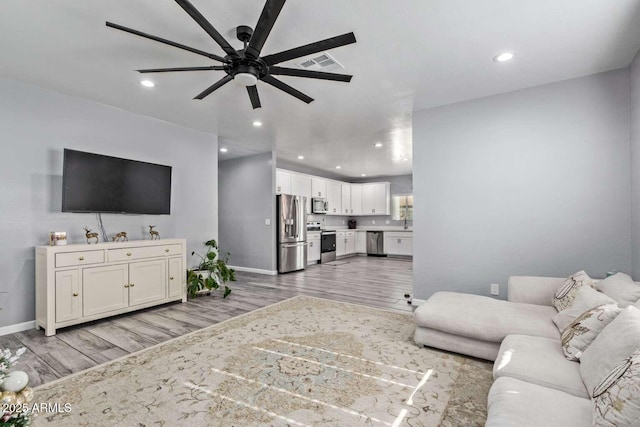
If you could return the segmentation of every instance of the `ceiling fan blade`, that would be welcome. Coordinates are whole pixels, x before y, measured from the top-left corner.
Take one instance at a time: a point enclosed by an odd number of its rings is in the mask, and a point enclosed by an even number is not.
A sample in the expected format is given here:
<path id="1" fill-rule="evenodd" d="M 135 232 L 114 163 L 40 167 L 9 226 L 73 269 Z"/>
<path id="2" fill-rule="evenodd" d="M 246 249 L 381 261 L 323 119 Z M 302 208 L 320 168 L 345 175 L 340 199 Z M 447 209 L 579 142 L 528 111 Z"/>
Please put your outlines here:
<path id="1" fill-rule="evenodd" d="M 272 65 L 327 50 L 357 42 L 353 32 L 349 33 L 316 42 L 271 55 L 264 56 L 263 59 L 267 65 Z"/>
<path id="2" fill-rule="evenodd" d="M 113 28 L 132 34 L 146 38 L 165 44 L 207 57 L 214 60 L 221 62 L 225 62 L 225 59 L 217 55 L 213 54 L 181 44 L 149 34 L 110 22 L 106 22 L 106 26 Z"/>
<path id="3" fill-rule="evenodd" d="M 233 76 L 227 75 L 206 89 L 195 97 L 194 99 L 202 100 L 203 99 L 210 94 L 230 81 L 233 80 Z"/>
<path id="4" fill-rule="evenodd" d="M 255 59 L 259 57 L 264 44 L 272 29 L 280 12 L 282 9 L 286 0 L 267 0 L 263 9 L 252 36 L 246 49 L 245 50 L 245 54 Z"/>
<path id="5" fill-rule="evenodd" d="M 220 47 L 230 56 L 235 57 L 239 57 L 238 53 L 226 40 L 193 5 L 187 0 L 175 0 L 196 22 L 201 28 L 205 30 Z"/>
<path id="6" fill-rule="evenodd" d="M 261 104 L 258 92 L 257 87 L 256 85 L 252 86 L 247 86 L 247 90 L 253 109 L 261 108 Z"/>
<path id="7" fill-rule="evenodd" d="M 201 67 L 188 67 L 166 68 L 149 69 L 145 69 L 135 70 L 141 73 L 156 73 L 169 72 L 192 71 L 197 71 L 216 70 L 218 71 L 226 69 L 224 66 L 203 66 Z"/>
<path id="8" fill-rule="evenodd" d="M 350 82 L 353 76 L 349 75 L 316 71 L 273 66 L 268 68 L 271 75 L 285 75 L 290 76 L 311 78 L 329 80 L 345 82 Z"/>
<path id="9" fill-rule="evenodd" d="M 314 99 L 310 97 L 277 79 L 270 75 L 264 76 L 261 80 L 301 100 L 306 103 L 311 103 Z"/>

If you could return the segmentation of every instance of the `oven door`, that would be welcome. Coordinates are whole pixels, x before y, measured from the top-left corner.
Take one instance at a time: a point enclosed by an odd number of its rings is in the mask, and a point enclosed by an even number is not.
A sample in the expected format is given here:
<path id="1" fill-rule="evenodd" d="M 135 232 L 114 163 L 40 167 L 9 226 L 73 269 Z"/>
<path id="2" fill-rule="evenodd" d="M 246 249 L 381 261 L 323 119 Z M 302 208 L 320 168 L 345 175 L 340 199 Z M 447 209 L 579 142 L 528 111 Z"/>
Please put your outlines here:
<path id="1" fill-rule="evenodd" d="M 321 253 L 334 252 L 336 251 L 336 234 L 334 233 L 322 233 L 321 238 Z"/>

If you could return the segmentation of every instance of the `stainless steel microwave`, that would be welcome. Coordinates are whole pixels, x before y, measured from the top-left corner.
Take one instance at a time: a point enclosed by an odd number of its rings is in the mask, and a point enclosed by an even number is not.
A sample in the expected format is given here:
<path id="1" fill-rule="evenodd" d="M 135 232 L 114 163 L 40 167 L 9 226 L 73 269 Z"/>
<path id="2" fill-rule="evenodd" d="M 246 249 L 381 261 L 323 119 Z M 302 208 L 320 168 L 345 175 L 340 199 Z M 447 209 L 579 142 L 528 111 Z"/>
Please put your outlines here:
<path id="1" fill-rule="evenodd" d="M 328 203 L 327 199 L 314 197 L 313 199 L 312 197 L 311 209 L 312 213 L 317 214 L 326 214 L 328 211 Z"/>

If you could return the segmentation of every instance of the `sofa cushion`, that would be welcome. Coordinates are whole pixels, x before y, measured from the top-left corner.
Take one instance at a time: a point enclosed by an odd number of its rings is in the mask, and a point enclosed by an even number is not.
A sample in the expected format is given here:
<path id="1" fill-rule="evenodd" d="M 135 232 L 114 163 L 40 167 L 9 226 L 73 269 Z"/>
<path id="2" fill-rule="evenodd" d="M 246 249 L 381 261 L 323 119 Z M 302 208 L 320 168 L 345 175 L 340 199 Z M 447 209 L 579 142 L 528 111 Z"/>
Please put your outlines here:
<path id="1" fill-rule="evenodd" d="M 593 341 L 596 337 L 621 311 L 617 304 L 605 304 L 590 309 L 579 316 L 563 331 L 561 335 L 562 349 L 567 359 L 575 361 L 579 360 L 582 353 Z"/>
<path id="2" fill-rule="evenodd" d="M 559 311 L 563 310 L 570 307 L 579 289 L 583 286 L 595 287 L 593 280 L 588 276 L 586 272 L 583 270 L 569 276 L 557 289 L 552 299 L 551 304 Z"/>
<path id="3" fill-rule="evenodd" d="M 640 349 L 612 370 L 594 390 L 594 424 L 600 426 L 640 425 Z"/>
<path id="4" fill-rule="evenodd" d="M 597 290 L 609 296 L 613 299 L 623 308 L 629 305 L 632 305 L 640 300 L 640 285 L 636 284 L 629 275 L 622 273 L 617 273 L 600 281 L 596 285 Z"/>
<path id="5" fill-rule="evenodd" d="M 424 327 L 417 326 L 414 335 L 414 340 L 416 344 L 423 345 L 488 360 L 494 362 L 497 356 L 500 344 L 496 342 L 489 342 L 452 334 Z"/>
<path id="6" fill-rule="evenodd" d="M 549 388 L 508 377 L 500 377 L 493 383 L 488 396 L 488 415 L 485 427 L 509 427 L 513 426 L 544 427 L 554 426 L 573 427 L 582 427 L 592 425 L 592 405 L 591 400 L 574 396 L 555 389 Z"/>
<path id="7" fill-rule="evenodd" d="M 583 286 L 578 290 L 570 307 L 557 313 L 552 319 L 560 332 L 566 329 L 569 324 L 575 320 L 579 316 L 588 310 L 594 307 L 605 304 L 615 304 L 616 301 L 604 294 L 588 286 Z"/>
<path id="8" fill-rule="evenodd" d="M 549 337 L 559 339 L 560 334 L 551 320 L 556 311 L 553 307 L 522 303 L 517 303 L 476 295 L 452 292 L 437 292 L 415 310 L 414 317 L 417 325 L 460 336 L 473 338 L 479 340 L 500 343 L 508 334 L 517 334 Z"/>
<path id="9" fill-rule="evenodd" d="M 582 354 L 580 358 L 580 369 L 583 380 L 591 397 L 595 387 L 618 365 L 636 351 L 640 346 L 640 310 L 632 306 L 623 309 L 618 316 L 605 327 L 586 350 Z"/>
<path id="10" fill-rule="evenodd" d="M 535 384 L 556 389 L 579 397 L 590 398 L 581 378 L 579 363 L 569 361 L 564 357 L 559 340 L 543 337 L 537 337 L 521 335 L 508 335 L 501 344 L 498 356 L 494 364 L 493 373 L 495 379 L 502 377 L 511 377 Z"/>

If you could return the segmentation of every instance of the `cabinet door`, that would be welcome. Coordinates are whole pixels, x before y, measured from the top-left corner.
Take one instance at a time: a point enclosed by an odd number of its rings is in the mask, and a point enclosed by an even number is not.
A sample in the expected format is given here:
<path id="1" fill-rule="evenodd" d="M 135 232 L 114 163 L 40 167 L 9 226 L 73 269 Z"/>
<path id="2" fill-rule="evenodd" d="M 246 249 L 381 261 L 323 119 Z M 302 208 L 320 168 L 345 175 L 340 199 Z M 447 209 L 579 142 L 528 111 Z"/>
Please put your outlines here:
<path id="1" fill-rule="evenodd" d="M 83 312 L 83 316 L 90 316 L 111 311 L 128 308 L 128 264 L 119 264 L 115 265 L 82 269 L 82 290 Z"/>
<path id="2" fill-rule="evenodd" d="M 316 178 L 312 178 L 312 197 L 316 197 L 325 198 L 327 197 L 327 181 L 323 179 Z"/>
<path id="3" fill-rule="evenodd" d="M 313 240 L 309 240 L 308 245 L 308 257 L 307 264 L 316 264 L 320 260 L 321 256 L 321 242 L 318 238 Z"/>
<path id="4" fill-rule="evenodd" d="M 309 214 L 311 213 L 311 197 L 312 193 L 311 184 L 311 177 L 306 175 L 292 174 L 291 177 L 291 194 L 298 195 L 306 197 L 306 213 Z"/>
<path id="5" fill-rule="evenodd" d="M 185 274 L 182 263 L 182 257 L 174 257 L 168 259 L 168 277 L 169 281 L 168 292 L 170 298 L 174 297 L 178 297 L 182 295 L 184 285 L 182 280 Z"/>
<path id="6" fill-rule="evenodd" d="M 345 232 L 339 232 L 337 233 L 336 234 L 336 256 L 341 256 L 346 254 L 346 239 Z"/>
<path id="7" fill-rule="evenodd" d="M 167 292 L 166 259 L 156 260 L 132 263 L 129 266 L 129 305 L 133 306 L 148 303 L 165 299 Z"/>
<path id="8" fill-rule="evenodd" d="M 291 174 L 280 170 L 276 170 L 276 194 L 291 194 Z"/>
<path id="9" fill-rule="evenodd" d="M 374 203 L 374 184 L 364 184 L 361 186 L 362 190 L 362 215 L 370 215 L 375 214 Z"/>
<path id="10" fill-rule="evenodd" d="M 366 253 L 366 232 L 355 232 L 355 252 L 358 253 Z"/>
<path id="11" fill-rule="evenodd" d="M 362 215 L 362 185 L 358 184 L 350 184 L 351 204 L 351 209 L 350 215 Z"/>
<path id="12" fill-rule="evenodd" d="M 341 183 L 332 181 L 327 181 L 327 197 L 329 209 L 328 215 L 341 215 L 342 211 L 342 187 Z"/>
<path id="13" fill-rule="evenodd" d="M 81 316 L 81 302 L 79 280 L 79 269 L 73 269 L 75 270 L 57 271 L 55 274 L 55 316 L 56 322 L 63 322 L 76 319 Z"/>
<path id="14" fill-rule="evenodd" d="M 351 184 L 344 183 L 341 184 L 342 200 L 342 213 L 345 215 L 351 215 L 353 211 L 351 207 Z"/>
<path id="15" fill-rule="evenodd" d="M 375 183 L 373 186 L 373 203 L 374 213 L 377 215 L 390 215 L 390 183 Z"/>
<path id="16" fill-rule="evenodd" d="M 346 255 L 355 253 L 355 237 L 354 232 L 348 232 L 347 231 L 345 240 L 346 244 L 345 253 L 348 254 Z"/>
<path id="17" fill-rule="evenodd" d="M 384 236 L 384 245 L 385 253 L 389 255 L 393 255 L 412 256 L 413 253 L 412 248 L 412 243 L 413 239 L 411 237 L 389 236 Z"/>

